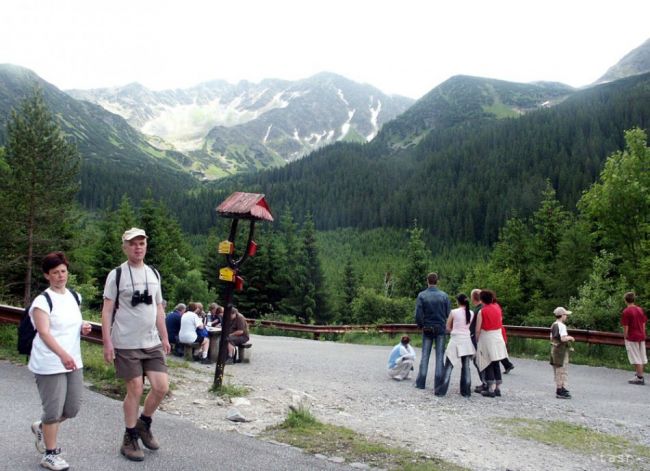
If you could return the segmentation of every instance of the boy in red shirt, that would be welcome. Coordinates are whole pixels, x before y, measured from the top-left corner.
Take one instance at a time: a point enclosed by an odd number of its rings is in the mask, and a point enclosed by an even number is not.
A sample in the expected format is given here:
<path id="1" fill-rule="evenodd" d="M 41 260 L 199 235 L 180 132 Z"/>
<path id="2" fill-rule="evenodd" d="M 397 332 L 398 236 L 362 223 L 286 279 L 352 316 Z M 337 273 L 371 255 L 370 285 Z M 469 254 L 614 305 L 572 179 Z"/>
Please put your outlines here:
<path id="1" fill-rule="evenodd" d="M 644 366 L 647 362 L 646 347 L 645 343 L 646 335 L 646 326 L 647 318 L 642 308 L 635 304 L 635 294 L 632 292 L 627 292 L 624 297 L 627 306 L 622 313 L 621 323 L 624 329 L 624 339 L 629 361 L 635 368 L 636 374 L 635 378 L 629 381 L 630 384 L 644 385 Z"/>

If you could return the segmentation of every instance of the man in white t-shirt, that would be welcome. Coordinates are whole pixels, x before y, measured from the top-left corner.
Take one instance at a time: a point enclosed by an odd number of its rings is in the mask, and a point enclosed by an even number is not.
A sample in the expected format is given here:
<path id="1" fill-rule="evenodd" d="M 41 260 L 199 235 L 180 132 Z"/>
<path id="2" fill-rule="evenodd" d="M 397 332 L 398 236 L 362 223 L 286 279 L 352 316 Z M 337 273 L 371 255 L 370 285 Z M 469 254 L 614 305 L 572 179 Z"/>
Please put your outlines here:
<path id="1" fill-rule="evenodd" d="M 147 449 L 158 450 L 159 444 L 151 432 L 152 417 L 168 390 L 168 376 L 165 355 L 170 353 L 159 275 L 156 271 L 144 263 L 147 246 L 147 237 L 145 231 L 134 227 L 124 232 L 122 239 L 127 261 L 108 275 L 103 294 L 102 323 L 104 359 L 109 363 L 114 363 L 117 377 L 124 379 L 127 390 L 123 405 L 126 430 L 120 452 L 129 460 L 141 462 L 145 454 L 139 445 L 138 438 Z M 143 374 L 148 377 L 151 389 L 144 402 L 142 413 L 138 416 L 144 381 Z M 120 273 L 118 286 L 118 269 Z"/>

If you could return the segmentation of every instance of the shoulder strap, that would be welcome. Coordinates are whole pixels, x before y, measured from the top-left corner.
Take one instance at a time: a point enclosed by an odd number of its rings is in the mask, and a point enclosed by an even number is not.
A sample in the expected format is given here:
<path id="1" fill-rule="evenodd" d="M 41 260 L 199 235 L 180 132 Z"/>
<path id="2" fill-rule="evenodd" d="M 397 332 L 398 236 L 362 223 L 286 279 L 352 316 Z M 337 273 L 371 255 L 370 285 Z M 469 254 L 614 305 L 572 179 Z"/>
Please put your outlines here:
<path id="1" fill-rule="evenodd" d="M 76 303 L 77 301 L 78 306 L 80 306 L 81 302 L 79 295 L 74 289 L 70 288 L 68 288 L 68 289 L 75 299 Z"/>
<path id="2" fill-rule="evenodd" d="M 159 281 L 160 281 L 160 275 L 158 271 L 155 267 L 151 265 L 147 265 L 152 270 Z"/>
<path id="3" fill-rule="evenodd" d="M 117 292 L 115 301 L 113 313 L 115 314 L 115 313 L 119 307 L 119 292 L 122 269 L 121 265 L 115 269 L 115 270 L 116 273 L 115 276 Z"/>
<path id="4" fill-rule="evenodd" d="M 43 291 L 41 294 L 44 296 L 48 304 L 51 313 L 53 306 L 52 300 L 49 294 L 47 291 Z"/>

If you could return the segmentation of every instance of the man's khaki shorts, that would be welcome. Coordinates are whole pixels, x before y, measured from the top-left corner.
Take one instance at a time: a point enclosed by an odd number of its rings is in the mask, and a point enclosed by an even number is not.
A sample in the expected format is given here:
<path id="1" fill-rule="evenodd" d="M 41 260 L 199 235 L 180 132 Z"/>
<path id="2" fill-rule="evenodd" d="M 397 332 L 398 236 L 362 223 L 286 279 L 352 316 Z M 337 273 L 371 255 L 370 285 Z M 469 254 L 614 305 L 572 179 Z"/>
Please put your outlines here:
<path id="1" fill-rule="evenodd" d="M 162 345 L 145 349 L 115 349 L 115 357 L 114 364 L 116 372 L 116 377 L 127 380 L 142 376 L 147 372 L 160 372 L 167 373 L 167 369 L 166 360 Z"/>

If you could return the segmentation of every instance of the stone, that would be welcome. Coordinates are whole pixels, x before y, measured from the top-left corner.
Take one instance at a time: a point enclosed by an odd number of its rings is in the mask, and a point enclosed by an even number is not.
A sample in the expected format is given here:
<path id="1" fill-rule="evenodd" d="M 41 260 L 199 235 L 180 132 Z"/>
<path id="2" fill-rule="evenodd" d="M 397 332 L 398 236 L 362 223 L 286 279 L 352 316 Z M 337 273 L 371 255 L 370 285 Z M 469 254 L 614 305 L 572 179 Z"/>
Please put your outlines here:
<path id="1" fill-rule="evenodd" d="M 243 416 L 239 410 L 235 408 L 229 409 L 226 415 L 226 419 L 235 422 L 250 422 L 247 418 Z"/>

